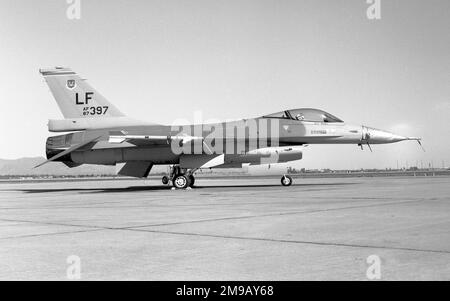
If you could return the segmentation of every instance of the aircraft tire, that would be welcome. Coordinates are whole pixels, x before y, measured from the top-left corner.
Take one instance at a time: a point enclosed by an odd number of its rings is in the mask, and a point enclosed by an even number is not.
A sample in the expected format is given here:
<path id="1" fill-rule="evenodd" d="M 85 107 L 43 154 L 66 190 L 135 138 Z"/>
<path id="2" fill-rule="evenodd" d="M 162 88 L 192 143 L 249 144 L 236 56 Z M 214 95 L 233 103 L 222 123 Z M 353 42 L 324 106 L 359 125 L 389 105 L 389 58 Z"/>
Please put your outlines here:
<path id="1" fill-rule="evenodd" d="M 195 177 L 192 175 L 190 175 L 189 178 L 189 187 L 191 187 L 191 189 L 194 185 L 195 181 Z"/>
<path id="2" fill-rule="evenodd" d="M 288 175 L 283 175 L 281 178 L 281 184 L 284 186 L 291 186 L 293 181 L 292 177 L 291 177 Z"/>
<path id="3" fill-rule="evenodd" d="M 189 185 L 189 178 L 184 175 L 177 175 L 173 180 L 173 186 L 177 189 L 186 189 Z"/>

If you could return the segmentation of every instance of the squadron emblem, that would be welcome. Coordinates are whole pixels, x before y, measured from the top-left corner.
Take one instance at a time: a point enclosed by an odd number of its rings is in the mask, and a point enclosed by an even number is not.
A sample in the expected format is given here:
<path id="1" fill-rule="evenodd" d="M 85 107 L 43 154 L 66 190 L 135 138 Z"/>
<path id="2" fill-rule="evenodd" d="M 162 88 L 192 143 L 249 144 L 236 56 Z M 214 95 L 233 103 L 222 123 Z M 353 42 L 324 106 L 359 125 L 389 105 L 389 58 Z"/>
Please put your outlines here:
<path id="1" fill-rule="evenodd" d="M 67 80 L 67 88 L 70 89 L 74 89 L 76 87 L 76 83 L 75 80 L 71 79 L 69 80 Z"/>

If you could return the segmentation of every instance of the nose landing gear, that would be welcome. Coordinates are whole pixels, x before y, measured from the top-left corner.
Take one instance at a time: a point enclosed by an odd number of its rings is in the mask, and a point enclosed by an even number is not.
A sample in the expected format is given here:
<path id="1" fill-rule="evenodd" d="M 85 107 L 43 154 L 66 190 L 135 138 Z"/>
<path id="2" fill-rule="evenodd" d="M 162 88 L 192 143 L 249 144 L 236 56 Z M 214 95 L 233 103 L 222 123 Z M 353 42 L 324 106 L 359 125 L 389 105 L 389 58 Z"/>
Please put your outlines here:
<path id="1" fill-rule="evenodd" d="M 283 175 L 281 178 L 281 184 L 284 186 L 291 186 L 293 181 L 292 177 L 288 175 Z"/>

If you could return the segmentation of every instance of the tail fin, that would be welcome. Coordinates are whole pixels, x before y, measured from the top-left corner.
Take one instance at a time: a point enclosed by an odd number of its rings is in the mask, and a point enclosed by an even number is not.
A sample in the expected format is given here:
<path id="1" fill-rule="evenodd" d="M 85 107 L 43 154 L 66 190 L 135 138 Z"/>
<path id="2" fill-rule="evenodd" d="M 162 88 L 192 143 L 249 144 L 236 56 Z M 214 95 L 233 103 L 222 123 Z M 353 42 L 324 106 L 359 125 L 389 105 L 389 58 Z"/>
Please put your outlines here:
<path id="1" fill-rule="evenodd" d="M 88 118 L 111 117 L 115 117 L 126 116 L 121 112 L 105 98 L 87 83 L 86 80 L 80 78 L 80 76 L 69 68 L 55 67 L 56 68 L 44 69 L 39 70 L 44 77 L 63 115 L 65 119 L 76 118 Z"/>

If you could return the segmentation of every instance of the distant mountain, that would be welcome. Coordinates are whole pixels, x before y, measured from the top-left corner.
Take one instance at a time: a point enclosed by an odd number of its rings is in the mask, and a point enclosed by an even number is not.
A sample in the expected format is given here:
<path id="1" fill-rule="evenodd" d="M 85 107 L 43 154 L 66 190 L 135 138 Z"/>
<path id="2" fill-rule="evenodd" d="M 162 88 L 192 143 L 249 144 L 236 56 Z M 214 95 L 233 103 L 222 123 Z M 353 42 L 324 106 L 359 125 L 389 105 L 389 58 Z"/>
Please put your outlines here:
<path id="1" fill-rule="evenodd" d="M 31 158 L 23 158 L 11 160 L 0 159 L 0 176 L 20 176 L 43 175 L 50 175 L 63 176 L 61 175 L 74 176 L 99 175 L 116 175 L 115 166 L 89 165 L 84 165 L 74 168 L 70 168 L 60 162 L 50 162 L 38 168 L 32 168 L 46 160 L 42 157 L 33 157 Z"/>

